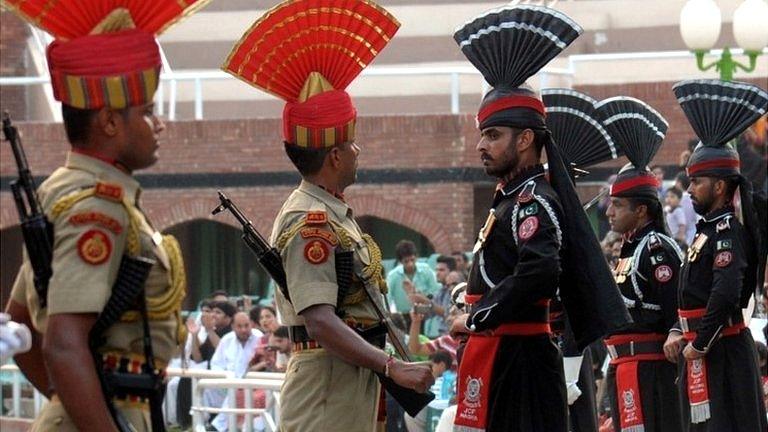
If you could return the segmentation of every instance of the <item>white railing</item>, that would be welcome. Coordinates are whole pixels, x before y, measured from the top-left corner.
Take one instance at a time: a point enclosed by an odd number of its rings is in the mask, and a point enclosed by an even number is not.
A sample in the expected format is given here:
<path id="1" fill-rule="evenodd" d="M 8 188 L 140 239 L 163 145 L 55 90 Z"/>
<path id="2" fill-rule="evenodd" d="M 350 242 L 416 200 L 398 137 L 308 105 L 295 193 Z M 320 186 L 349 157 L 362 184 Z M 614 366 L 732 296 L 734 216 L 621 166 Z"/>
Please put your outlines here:
<path id="1" fill-rule="evenodd" d="M 162 73 L 155 99 L 157 106 L 158 114 L 165 115 L 164 109 L 166 86 L 168 93 L 167 101 L 168 107 L 168 119 L 172 121 L 177 119 L 178 90 L 179 82 L 193 82 L 194 120 L 202 120 L 204 116 L 204 109 L 203 82 L 235 80 L 232 76 L 220 70 L 197 70 L 195 71 L 174 71 Z M 479 72 L 471 66 L 446 66 L 444 67 L 373 67 L 362 71 L 362 76 L 389 77 L 418 76 L 449 76 L 451 81 L 450 88 L 450 112 L 457 115 L 460 111 L 460 77 L 465 75 L 478 76 Z M 50 84 L 50 78 L 45 75 L 35 77 L 0 77 L 0 86 L 30 86 Z M 546 68 L 539 73 L 539 79 L 542 86 L 548 81 L 550 75 L 572 75 L 567 69 L 557 68 Z M 483 81 L 483 85 L 478 94 L 483 95 L 487 89 L 487 84 Z"/>
<path id="2" fill-rule="evenodd" d="M 228 416 L 228 431 L 233 432 L 237 431 L 237 415 L 244 414 L 244 420 L 243 429 L 247 432 L 253 431 L 253 423 L 254 415 L 260 415 L 266 430 L 273 432 L 277 431 L 277 425 L 279 421 L 279 412 L 280 398 L 279 393 L 284 378 L 284 374 L 259 373 L 261 374 L 249 374 L 244 378 L 220 378 L 216 379 L 208 378 L 199 380 L 193 394 L 193 405 L 191 409 L 193 414 L 193 431 L 200 432 L 205 430 L 204 413 L 216 413 Z M 205 406 L 201 403 L 203 392 L 207 389 L 227 389 L 227 406 L 218 408 Z M 254 408 L 252 394 L 256 388 L 267 391 L 265 408 Z M 244 390 L 244 408 L 236 408 L 236 392 L 239 388 Z"/>
<path id="3" fill-rule="evenodd" d="M 37 417 L 43 404 L 47 399 L 32 386 L 26 379 L 16 364 L 7 364 L 0 367 L 0 372 L 11 374 L 12 396 L 11 411 L 4 416 L 14 418 L 30 418 L 28 417 L 22 417 L 22 387 L 26 385 L 33 389 L 33 418 Z M 5 394 L 1 399 L 4 399 Z M 3 400 L 0 403 L 5 402 Z"/>

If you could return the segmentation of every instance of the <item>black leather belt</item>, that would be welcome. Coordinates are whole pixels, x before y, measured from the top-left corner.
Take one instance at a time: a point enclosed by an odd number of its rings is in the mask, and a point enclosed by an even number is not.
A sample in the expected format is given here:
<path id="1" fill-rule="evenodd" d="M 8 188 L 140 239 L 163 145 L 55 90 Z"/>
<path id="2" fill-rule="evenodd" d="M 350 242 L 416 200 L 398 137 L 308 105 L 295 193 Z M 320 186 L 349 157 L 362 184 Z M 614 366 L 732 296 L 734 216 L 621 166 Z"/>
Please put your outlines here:
<path id="1" fill-rule="evenodd" d="M 373 345 L 380 347 L 380 348 L 384 346 L 387 332 L 386 326 L 382 323 L 380 323 L 367 328 L 362 328 L 350 327 L 354 330 L 364 339 Z M 296 343 L 302 343 L 314 341 L 310 336 L 305 326 L 289 326 L 288 331 L 291 342 Z"/>
<path id="2" fill-rule="evenodd" d="M 703 317 L 693 318 L 682 318 L 681 316 L 680 321 L 683 332 L 697 332 L 701 325 Z M 724 327 L 730 327 L 739 324 L 743 322 L 743 315 L 740 313 L 738 313 L 729 318 Z"/>
<path id="3" fill-rule="evenodd" d="M 637 342 L 607 346 L 608 351 L 611 358 L 615 359 L 643 354 L 654 354 L 663 353 L 663 341 L 649 341 L 645 342 Z"/>

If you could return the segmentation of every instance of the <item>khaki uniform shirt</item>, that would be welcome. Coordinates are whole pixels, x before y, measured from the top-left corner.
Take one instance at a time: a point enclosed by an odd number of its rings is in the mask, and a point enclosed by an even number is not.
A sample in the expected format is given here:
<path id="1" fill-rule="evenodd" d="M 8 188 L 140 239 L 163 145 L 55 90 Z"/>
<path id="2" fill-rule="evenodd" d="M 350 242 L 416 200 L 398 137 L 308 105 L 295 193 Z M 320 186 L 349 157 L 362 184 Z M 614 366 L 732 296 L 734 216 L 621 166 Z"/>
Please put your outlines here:
<path id="1" fill-rule="evenodd" d="M 280 291 L 276 289 L 276 301 L 283 324 L 291 326 L 304 325 L 304 320 L 300 313 L 311 306 L 322 304 L 339 306 L 334 251 L 342 244 L 337 234 L 343 229 L 354 252 L 355 281 L 349 295 L 342 300 L 346 320 L 366 324 L 378 320 L 371 301 L 361 289 L 367 289 L 376 301 L 382 301 L 378 286 L 359 277 L 374 257 L 348 205 L 319 187 L 303 180 L 285 202 L 275 222 L 270 242 L 280 251 L 287 277 L 287 287 L 292 302 L 287 301 Z M 315 430 L 342 430 L 350 432 L 369 432 L 375 429 L 379 392 L 378 381 L 372 371 L 354 366 L 328 354 L 321 348 L 295 352 L 291 358 L 282 390 L 281 418 L 280 431 L 285 432 L 297 432 Z"/>
<path id="2" fill-rule="evenodd" d="M 303 180 L 300 185 L 288 198 L 279 212 L 274 225 L 270 243 L 276 246 L 281 235 L 310 214 L 325 214 L 328 223 L 313 223 L 309 220 L 306 226 L 290 238 L 280 252 L 286 272 L 288 291 L 292 302 L 287 302 L 280 290 L 276 290 L 276 300 L 282 323 L 289 326 L 304 325 L 304 319 L 299 314 L 304 310 L 314 305 L 323 304 L 338 306 L 338 289 L 335 266 L 335 249 L 340 246 L 332 224 L 342 227 L 348 233 L 353 245 L 355 273 L 360 276 L 363 268 L 371 264 L 371 256 L 368 245 L 363 238 L 363 234 L 354 218 L 352 209 L 345 203 L 319 187 Z M 347 317 L 363 322 L 377 321 L 375 310 L 368 297 L 360 296 L 355 303 L 342 305 Z M 367 287 L 377 301 L 383 301 L 378 291 L 378 287 Z M 358 284 L 363 283 L 357 279 Z"/>
<path id="3" fill-rule="evenodd" d="M 111 295 L 125 249 L 129 228 L 129 217 L 126 203 L 132 207 L 138 221 L 141 255 L 156 260 L 145 286 L 147 298 L 159 296 L 170 290 L 169 258 L 161 236 L 151 226 L 138 206 L 140 187 L 136 180 L 113 166 L 94 158 L 69 152 L 65 166 L 56 170 L 39 188 L 38 195 L 43 209 L 54 227 L 54 240 L 52 262 L 53 273 L 48 289 L 47 308 L 41 308 L 34 285 L 31 267 L 25 250 L 23 263 L 12 290 L 12 299 L 28 309 L 35 331 L 46 333 L 48 316 L 56 314 L 100 313 Z M 142 323 L 140 319 L 129 322 L 118 321 L 105 332 L 105 343 L 99 351 L 125 357 L 143 358 Z M 172 315 L 164 319 L 150 320 L 152 343 L 158 366 L 164 365 L 175 353 L 177 348 L 178 326 L 176 318 Z M 53 208 L 65 199 L 97 185 L 108 185 L 99 193 L 77 201 L 69 208 L 54 216 Z M 58 419 L 59 426 L 68 424 L 68 419 Z M 64 413 L 58 405 L 54 411 Z"/>

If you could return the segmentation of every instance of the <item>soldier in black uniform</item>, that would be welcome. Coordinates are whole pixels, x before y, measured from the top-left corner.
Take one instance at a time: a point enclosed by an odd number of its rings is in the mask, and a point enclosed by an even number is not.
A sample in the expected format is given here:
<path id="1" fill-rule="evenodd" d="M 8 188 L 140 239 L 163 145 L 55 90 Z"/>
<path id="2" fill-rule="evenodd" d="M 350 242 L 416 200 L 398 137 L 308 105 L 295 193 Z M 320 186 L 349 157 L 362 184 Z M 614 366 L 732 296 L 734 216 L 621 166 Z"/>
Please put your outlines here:
<path id="1" fill-rule="evenodd" d="M 458 320 L 470 333 L 461 363 L 458 384 L 458 404 L 454 431 L 567 432 L 567 405 L 561 353 L 551 339 L 548 307 L 558 288 L 561 272 L 575 279 L 563 296 L 580 347 L 599 336 L 611 324 L 599 308 L 604 306 L 620 313 L 615 319 L 623 324 L 626 312 L 604 261 L 583 265 L 580 275 L 571 273 L 576 266 L 573 255 L 600 255 L 598 243 L 591 232 L 566 170 L 544 121 L 545 111 L 542 101 L 533 91 L 520 85 L 579 35 L 581 29 L 567 17 L 548 8 L 526 5 L 500 8 L 480 16 L 457 31 L 454 37 L 464 53 L 494 88 L 485 97 L 477 114 L 481 138 L 477 147 L 487 174 L 499 180 L 489 216 L 478 238 L 465 301 L 472 306 L 469 314 Z M 526 41 L 537 37 L 537 57 L 531 59 Z M 543 148 L 547 152 L 550 182 L 540 161 Z M 540 35 L 557 34 L 556 41 Z M 576 303 L 584 309 L 570 313 Z M 607 286 L 610 292 L 597 300 Z M 595 312 L 588 318 L 583 314 Z"/>
<path id="2" fill-rule="evenodd" d="M 611 407 L 613 427 L 617 431 L 630 431 L 637 430 L 678 432 L 681 427 L 675 365 L 665 358 L 663 348 L 669 330 L 677 320 L 677 286 L 682 253 L 666 228 L 663 209 L 657 193 L 659 182 L 647 167 L 662 144 L 668 125 L 662 116 L 642 101 L 626 97 L 617 97 L 602 101 L 597 106 L 597 110 L 606 128 L 618 146 L 623 149 L 630 162 L 620 170 L 610 190 L 611 201 L 606 212 L 612 230 L 623 235 L 621 255 L 613 273 L 625 303 L 632 317 L 633 323 L 611 334 L 605 341 L 611 359 L 606 378 L 607 389 Z"/>
<path id="3" fill-rule="evenodd" d="M 738 153 L 727 143 L 768 111 L 768 93 L 753 85 L 712 80 L 692 80 L 675 84 L 674 91 L 687 117 L 701 141 L 690 158 L 687 169 L 691 182 L 689 188 L 695 211 L 703 217 L 697 224 L 697 231 L 682 268 L 679 289 L 679 323 L 670 333 L 664 348 L 670 356 L 682 351 L 679 361 L 679 381 L 683 420 L 686 431 L 727 432 L 732 431 L 768 431 L 753 338 L 745 325 L 742 310 L 762 282 L 763 274 L 760 267 L 766 258 L 760 251 L 755 214 L 751 198 L 749 182 L 740 174 Z M 737 190 L 740 198 L 740 212 L 733 206 Z"/>

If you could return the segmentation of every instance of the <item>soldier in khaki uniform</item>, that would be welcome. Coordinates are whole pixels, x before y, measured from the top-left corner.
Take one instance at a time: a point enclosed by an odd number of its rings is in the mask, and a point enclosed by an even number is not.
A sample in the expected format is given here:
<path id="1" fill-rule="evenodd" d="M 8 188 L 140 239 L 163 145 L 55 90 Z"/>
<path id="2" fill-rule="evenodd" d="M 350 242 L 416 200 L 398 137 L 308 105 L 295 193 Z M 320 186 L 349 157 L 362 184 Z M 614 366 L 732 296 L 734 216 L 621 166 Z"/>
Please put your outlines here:
<path id="1" fill-rule="evenodd" d="M 52 271 L 46 298 L 40 299 L 34 285 L 31 267 L 27 255 L 17 277 L 7 309 L 14 318 L 35 329 L 32 351 L 14 359 L 33 385 L 50 399 L 34 423 L 32 431 L 63 430 L 118 430 L 104 399 L 96 371 L 97 364 L 89 348 L 89 333 L 111 296 L 123 256 L 148 258 L 154 261 L 144 287 L 144 293 L 156 368 L 162 370 L 176 351 L 184 328 L 180 320 L 180 310 L 186 287 L 184 268 L 178 244 L 172 237 L 162 235 L 154 229 L 139 206 L 140 185 L 132 176 L 133 171 L 149 167 L 156 162 L 157 138 L 165 126 L 153 113 L 153 98 L 159 78 L 161 60 L 153 29 L 147 29 L 143 21 L 133 22 L 134 12 L 124 8 L 107 15 L 100 23 L 93 23 L 94 34 L 56 39 L 47 50 L 55 98 L 61 102 L 66 133 L 72 147 L 64 167 L 58 169 L 39 187 L 38 194 L 42 208 L 52 225 L 54 233 Z M 145 361 L 143 320 L 135 305 L 103 333 L 103 343 L 95 348 L 106 372 L 141 373 Z M 136 431 L 151 430 L 147 400 L 130 394 L 116 394 L 112 403 Z M 17 12 L 58 36 L 56 29 L 49 27 L 22 7 Z M 176 19 L 187 11 L 175 5 L 167 11 Z"/>
<path id="2" fill-rule="evenodd" d="M 383 335 L 373 302 L 383 309 L 383 293 L 387 289 L 382 274 L 380 250 L 372 239 L 360 231 L 352 210 L 344 201 L 343 191 L 355 181 L 359 148 L 354 140 L 356 110 L 344 88 L 383 47 L 399 26 L 386 11 L 369 1 L 360 0 L 354 11 L 323 6 L 322 2 L 284 2 L 259 19 L 236 45 L 223 67 L 226 71 L 261 89 L 280 96 L 287 101 L 283 116 L 285 151 L 304 179 L 284 204 L 274 224 L 271 242 L 281 254 L 287 278 L 287 296 L 278 290 L 276 298 L 282 322 L 289 327 L 294 348 L 281 394 L 280 430 L 284 432 L 322 431 L 369 432 L 375 429 L 381 389 L 373 372 L 381 372 L 402 386 L 424 393 L 433 380 L 429 366 L 397 361 L 382 351 Z M 283 34 L 282 23 L 291 22 L 297 28 L 304 28 L 303 18 L 312 15 L 313 22 L 335 19 L 341 27 L 331 28 L 312 27 L 311 40 L 303 40 L 299 33 L 292 46 L 280 51 Z M 338 46 L 340 34 L 348 36 L 344 49 L 330 49 L 317 56 L 302 56 L 308 47 Z M 251 72 L 270 69 L 269 61 L 275 61 L 292 74 L 260 74 Z M 379 30 L 363 37 L 356 37 L 361 23 Z M 359 62 L 350 62 L 348 52 L 366 52 Z M 336 14 L 356 17 L 358 24 L 336 20 Z M 299 83 L 294 79 L 297 74 L 304 74 Z"/>

